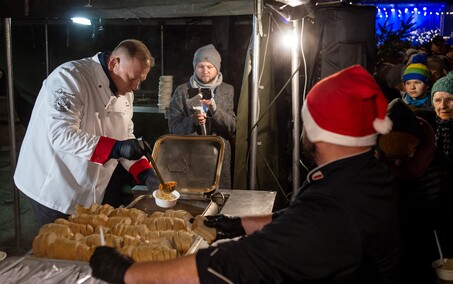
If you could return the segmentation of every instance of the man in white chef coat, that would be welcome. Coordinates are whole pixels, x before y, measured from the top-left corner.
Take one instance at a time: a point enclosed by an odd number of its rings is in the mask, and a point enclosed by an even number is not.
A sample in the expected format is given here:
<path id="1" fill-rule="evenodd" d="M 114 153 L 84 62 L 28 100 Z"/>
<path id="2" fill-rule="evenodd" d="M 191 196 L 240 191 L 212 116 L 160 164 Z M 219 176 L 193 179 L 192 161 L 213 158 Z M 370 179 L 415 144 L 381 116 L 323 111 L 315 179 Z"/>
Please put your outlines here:
<path id="1" fill-rule="evenodd" d="M 76 204 L 87 206 L 102 202 L 107 185 L 115 169 L 119 163 L 133 176 L 137 183 L 146 184 L 151 191 L 158 186 L 156 176 L 133 133 L 133 91 L 138 90 L 141 82 L 145 80 L 150 70 L 154 65 L 154 59 L 146 46 L 138 40 L 128 39 L 121 42 L 114 50 L 95 54 L 94 56 L 64 63 L 55 69 L 44 82 L 37 98 L 21 149 L 14 177 L 14 181 L 19 190 L 29 198 L 34 212 L 40 225 L 52 222 L 57 218 L 64 218 L 74 213 Z"/>

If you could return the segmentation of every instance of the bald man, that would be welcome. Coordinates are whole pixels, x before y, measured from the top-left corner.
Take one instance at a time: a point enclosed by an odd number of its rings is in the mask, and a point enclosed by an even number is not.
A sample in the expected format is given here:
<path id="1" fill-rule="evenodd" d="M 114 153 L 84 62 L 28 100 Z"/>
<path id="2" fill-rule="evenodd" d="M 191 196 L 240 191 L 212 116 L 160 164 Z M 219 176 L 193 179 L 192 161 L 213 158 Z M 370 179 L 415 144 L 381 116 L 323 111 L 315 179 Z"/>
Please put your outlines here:
<path id="1" fill-rule="evenodd" d="M 102 203 L 107 185 L 115 169 L 119 163 L 129 172 L 136 182 L 146 184 L 150 190 L 155 189 L 158 185 L 155 173 L 146 159 L 140 146 L 133 133 L 133 91 L 138 90 L 141 82 L 145 80 L 154 63 L 154 59 L 146 46 L 138 40 L 129 39 L 123 41 L 111 52 L 98 53 L 91 57 L 65 63 L 56 68 L 45 80 L 38 95 L 20 152 L 14 179 L 16 186 L 29 198 L 39 226 L 52 222 L 57 218 L 65 218 L 69 215 L 75 213 L 75 205 L 90 206 L 94 203 Z"/>

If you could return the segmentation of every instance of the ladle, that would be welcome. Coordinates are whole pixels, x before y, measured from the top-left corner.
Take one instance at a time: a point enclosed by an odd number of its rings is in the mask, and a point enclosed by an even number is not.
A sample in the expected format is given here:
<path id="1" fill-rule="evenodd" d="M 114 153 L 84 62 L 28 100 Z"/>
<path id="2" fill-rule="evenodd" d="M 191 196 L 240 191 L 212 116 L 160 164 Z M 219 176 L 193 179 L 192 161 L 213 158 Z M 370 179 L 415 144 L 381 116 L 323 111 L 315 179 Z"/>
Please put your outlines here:
<path id="1" fill-rule="evenodd" d="M 145 152 L 145 155 L 151 163 L 152 166 L 161 184 L 161 189 L 166 193 L 170 193 L 176 189 L 176 183 L 165 183 L 155 161 L 152 156 L 152 151 L 150 146 L 148 142 L 141 137 L 137 139 L 142 145 Z"/>

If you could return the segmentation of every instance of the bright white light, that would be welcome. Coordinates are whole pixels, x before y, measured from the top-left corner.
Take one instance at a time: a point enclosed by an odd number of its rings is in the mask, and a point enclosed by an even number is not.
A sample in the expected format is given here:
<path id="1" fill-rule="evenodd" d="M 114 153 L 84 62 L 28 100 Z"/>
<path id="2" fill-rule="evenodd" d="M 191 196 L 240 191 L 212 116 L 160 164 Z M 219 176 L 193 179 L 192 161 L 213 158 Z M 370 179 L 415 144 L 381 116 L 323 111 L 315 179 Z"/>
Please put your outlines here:
<path id="1" fill-rule="evenodd" d="M 290 48 L 291 48 L 297 44 L 297 38 L 294 36 L 293 31 L 292 29 L 288 29 L 283 36 L 283 43 L 285 47 Z"/>
<path id="2" fill-rule="evenodd" d="M 91 20 L 86 18 L 80 17 L 74 17 L 70 19 L 74 22 L 73 23 L 84 25 L 91 25 Z"/>

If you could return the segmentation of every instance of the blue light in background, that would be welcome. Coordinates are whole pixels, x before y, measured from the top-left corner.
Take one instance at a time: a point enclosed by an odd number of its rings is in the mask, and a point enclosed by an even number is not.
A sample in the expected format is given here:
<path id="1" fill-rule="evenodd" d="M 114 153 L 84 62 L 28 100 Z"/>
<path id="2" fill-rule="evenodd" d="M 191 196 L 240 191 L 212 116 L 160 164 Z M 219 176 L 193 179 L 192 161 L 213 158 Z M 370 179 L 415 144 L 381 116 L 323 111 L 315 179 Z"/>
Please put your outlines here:
<path id="1" fill-rule="evenodd" d="M 378 25 L 384 25 L 386 21 L 389 28 L 391 24 L 392 30 L 397 30 L 401 28 L 401 23 L 402 21 L 406 22 L 412 15 L 415 23 L 414 29 L 416 29 L 409 40 L 414 44 L 422 44 L 426 41 L 429 41 L 432 36 L 440 33 L 442 29 L 441 24 L 443 20 L 442 18 L 446 15 L 450 16 L 452 13 L 445 11 L 445 5 L 441 3 L 423 3 L 411 4 L 407 3 L 403 4 L 382 4 L 377 3 L 373 4 L 377 7 L 376 24 L 376 31 L 379 31 Z"/>

